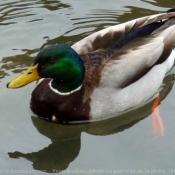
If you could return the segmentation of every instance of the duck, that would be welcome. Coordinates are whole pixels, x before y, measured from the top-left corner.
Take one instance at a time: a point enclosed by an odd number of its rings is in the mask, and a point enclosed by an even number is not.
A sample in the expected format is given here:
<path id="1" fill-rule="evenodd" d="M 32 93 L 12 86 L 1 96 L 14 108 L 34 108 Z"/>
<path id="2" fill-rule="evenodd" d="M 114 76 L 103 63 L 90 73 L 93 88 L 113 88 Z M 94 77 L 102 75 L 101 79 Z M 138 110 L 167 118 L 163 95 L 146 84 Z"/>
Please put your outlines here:
<path id="1" fill-rule="evenodd" d="M 167 12 L 138 18 L 124 23 L 109 27 L 94 33 L 77 42 L 73 45 L 69 46 L 62 44 L 56 44 L 50 45 L 42 49 L 37 55 L 32 65 L 22 74 L 8 83 L 6 88 L 13 89 L 22 87 L 34 81 L 38 81 L 36 88 L 32 92 L 31 97 L 30 108 L 38 117 L 52 122 L 63 123 L 67 123 L 77 121 L 94 121 L 106 119 L 136 108 L 143 105 L 151 99 L 154 99 L 162 87 L 163 80 L 166 75 L 173 67 L 175 58 L 175 10 L 170 8 Z"/>

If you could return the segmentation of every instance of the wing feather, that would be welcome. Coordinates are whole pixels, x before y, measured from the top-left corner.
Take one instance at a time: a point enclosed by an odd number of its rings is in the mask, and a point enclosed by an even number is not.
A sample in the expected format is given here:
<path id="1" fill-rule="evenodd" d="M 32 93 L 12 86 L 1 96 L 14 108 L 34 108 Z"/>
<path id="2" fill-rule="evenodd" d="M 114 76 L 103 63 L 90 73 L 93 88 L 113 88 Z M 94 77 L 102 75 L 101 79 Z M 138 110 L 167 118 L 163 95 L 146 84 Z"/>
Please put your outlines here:
<path id="1" fill-rule="evenodd" d="M 171 53 L 173 48 L 175 45 L 175 12 L 170 13 L 166 13 L 144 17 L 137 19 L 121 24 L 104 29 L 89 36 L 83 39 L 72 46 L 81 56 L 85 64 L 86 70 L 85 79 L 85 83 L 86 91 L 84 100 L 86 100 L 90 94 L 91 94 L 95 87 L 100 86 L 109 86 L 117 88 L 123 88 L 133 83 L 141 78 L 146 74 L 152 69 L 154 65 L 159 64 L 165 61 Z M 163 25 L 157 29 L 151 34 L 149 36 L 138 38 L 128 43 L 121 48 L 117 49 L 113 47 L 124 35 L 134 29 L 136 29 L 158 21 L 163 21 Z"/>
<path id="2" fill-rule="evenodd" d="M 139 28 L 147 25 L 154 22 L 159 21 L 164 21 L 170 18 L 175 16 L 175 12 L 171 12 L 173 13 L 166 13 L 155 15 L 148 16 L 132 20 L 131 21 L 107 28 L 97 32 L 81 40 L 73 45 L 72 48 L 78 52 L 76 53 L 83 54 L 93 51 L 97 49 L 102 49 L 107 47 L 109 48 L 113 45 L 117 43 L 121 38 L 123 36 L 127 33 L 133 29 Z"/>

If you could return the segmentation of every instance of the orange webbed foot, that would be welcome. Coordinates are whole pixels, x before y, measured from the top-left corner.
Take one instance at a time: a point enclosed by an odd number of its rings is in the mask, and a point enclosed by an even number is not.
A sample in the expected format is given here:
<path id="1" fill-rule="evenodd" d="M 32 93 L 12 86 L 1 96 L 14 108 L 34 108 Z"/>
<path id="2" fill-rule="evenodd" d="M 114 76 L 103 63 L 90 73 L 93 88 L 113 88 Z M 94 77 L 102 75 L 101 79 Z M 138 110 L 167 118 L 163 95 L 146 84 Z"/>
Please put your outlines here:
<path id="1" fill-rule="evenodd" d="M 152 120 L 153 130 L 153 134 L 155 135 L 159 134 L 164 135 L 164 129 L 163 122 L 159 113 L 158 105 L 159 103 L 160 97 L 160 93 L 158 93 L 153 103 L 152 109 L 151 113 L 152 111 Z"/>

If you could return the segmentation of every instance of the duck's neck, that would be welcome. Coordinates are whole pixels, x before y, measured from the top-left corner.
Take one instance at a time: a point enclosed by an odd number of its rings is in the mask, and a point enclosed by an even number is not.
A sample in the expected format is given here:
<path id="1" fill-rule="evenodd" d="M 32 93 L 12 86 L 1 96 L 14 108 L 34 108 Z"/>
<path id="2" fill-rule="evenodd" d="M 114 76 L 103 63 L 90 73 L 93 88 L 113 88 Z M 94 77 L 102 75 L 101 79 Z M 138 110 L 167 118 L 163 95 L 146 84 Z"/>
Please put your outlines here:
<path id="1" fill-rule="evenodd" d="M 53 79 L 50 84 L 51 87 L 53 91 L 54 91 L 61 95 L 68 95 L 73 93 L 74 92 L 78 91 L 80 88 L 81 90 L 81 88 L 83 84 L 83 79 L 81 78 L 77 78 L 79 79 L 69 80 L 71 79 L 67 80 Z"/>
<path id="2" fill-rule="evenodd" d="M 84 79 L 85 69 L 84 64 L 80 57 L 77 55 L 73 60 L 69 60 L 65 63 L 63 65 L 65 66 L 60 67 L 57 72 L 57 76 L 54 78 L 53 79 L 50 84 L 52 88 L 63 94 L 67 94 L 71 93 L 75 91 L 80 87 L 82 86 Z"/>

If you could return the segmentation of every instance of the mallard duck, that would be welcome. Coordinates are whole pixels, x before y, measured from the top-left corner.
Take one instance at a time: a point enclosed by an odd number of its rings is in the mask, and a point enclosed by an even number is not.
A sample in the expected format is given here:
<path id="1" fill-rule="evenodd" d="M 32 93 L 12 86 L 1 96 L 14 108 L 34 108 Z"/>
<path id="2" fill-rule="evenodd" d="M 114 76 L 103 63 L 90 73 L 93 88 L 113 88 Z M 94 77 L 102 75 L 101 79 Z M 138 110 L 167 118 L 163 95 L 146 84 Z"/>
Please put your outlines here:
<path id="1" fill-rule="evenodd" d="M 127 111 L 142 105 L 154 97 L 159 91 L 166 73 L 173 67 L 175 56 L 175 10 L 172 9 L 165 13 L 143 17 L 121 24 L 104 29 L 89 36 L 76 43 L 72 47 L 62 44 L 55 44 L 46 47 L 39 52 L 31 67 L 24 73 L 7 84 L 7 88 L 17 88 L 22 87 L 34 81 L 39 80 L 38 84 L 32 93 L 30 106 L 32 111 L 40 117 L 46 119 L 62 123 L 72 121 L 99 120 L 114 116 L 125 111 Z"/>

